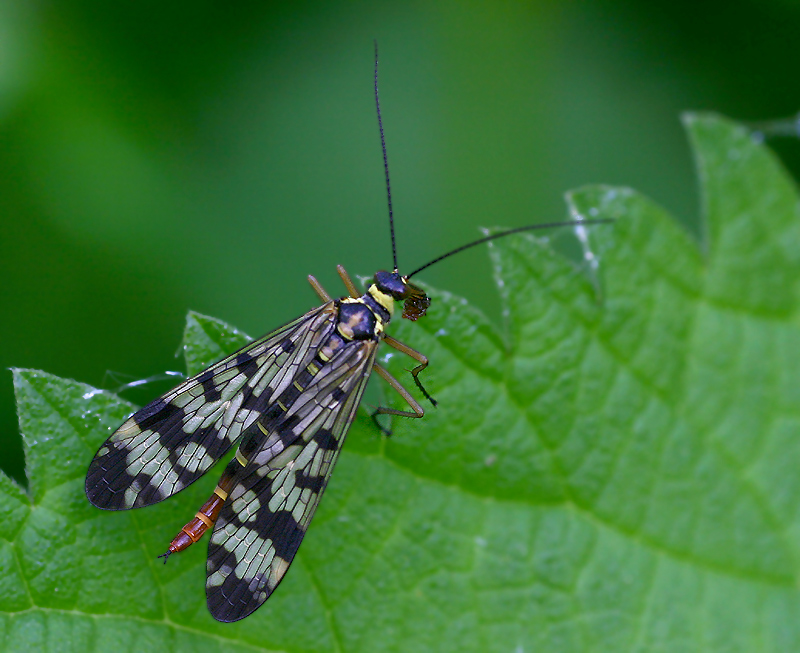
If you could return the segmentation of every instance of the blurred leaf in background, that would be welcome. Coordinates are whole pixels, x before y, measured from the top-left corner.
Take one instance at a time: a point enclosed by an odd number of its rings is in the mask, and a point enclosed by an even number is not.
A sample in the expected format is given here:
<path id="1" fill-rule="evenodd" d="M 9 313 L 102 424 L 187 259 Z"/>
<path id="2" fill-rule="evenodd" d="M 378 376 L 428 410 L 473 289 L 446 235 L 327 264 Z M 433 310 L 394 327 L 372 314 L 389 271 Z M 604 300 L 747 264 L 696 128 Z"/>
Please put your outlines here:
<path id="1" fill-rule="evenodd" d="M 793 114 L 800 105 L 800 87 L 795 84 L 800 8 L 795 2 L 549 2 L 301 3 L 243 2 L 224 7 L 214 3 L 110 3 L 72 0 L 56 3 L 5 2 L 0 9 L 0 367 L 36 367 L 106 388 L 175 368 L 174 349 L 188 308 L 216 315 L 258 335 L 306 310 L 315 301 L 303 278 L 310 272 L 334 287 L 336 262 L 361 275 L 390 264 L 380 149 L 371 88 L 373 37 L 379 39 L 382 55 L 382 94 L 397 214 L 400 264 L 407 269 L 475 236 L 480 226 L 512 226 L 564 218 L 563 193 L 588 181 L 630 185 L 662 202 L 697 233 L 695 185 L 677 117 L 680 110 L 710 108 L 738 118 L 757 119 Z M 468 297 L 497 321 L 499 305 L 491 289 L 489 265 L 477 250 L 430 271 L 427 280 Z M 9 374 L 0 376 L 0 467 L 24 483 L 23 461 Z M 149 388 L 128 398 L 141 404 L 165 388 Z M 798 155 L 790 143 L 782 154 L 796 171 Z"/>

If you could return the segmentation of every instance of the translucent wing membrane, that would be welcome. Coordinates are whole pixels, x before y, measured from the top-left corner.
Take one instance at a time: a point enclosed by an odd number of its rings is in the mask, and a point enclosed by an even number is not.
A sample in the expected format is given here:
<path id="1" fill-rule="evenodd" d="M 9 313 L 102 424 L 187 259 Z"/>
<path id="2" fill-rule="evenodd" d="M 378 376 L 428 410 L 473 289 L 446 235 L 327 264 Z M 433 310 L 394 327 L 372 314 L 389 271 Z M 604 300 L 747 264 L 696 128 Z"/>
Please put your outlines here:
<path id="1" fill-rule="evenodd" d="M 303 538 L 336 462 L 347 430 L 354 417 L 374 363 L 378 341 L 351 341 L 322 368 L 314 373 L 280 418 L 272 420 L 267 416 L 253 425 L 243 440 L 237 455 L 242 463 L 229 496 L 219 515 L 209 545 L 207 569 L 207 596 L 209 610 L 217 620 L 234 621 L 248 616 L 266 600 L 284 576 Z"/>
<path id="2" fill-rule="evenodd" d="M 228 451 L 233 444 L 269 408 L 271 397 L 277 396 L 291 384 L 298 370 L 306 366 L 335 327 L 335 309 L 331 301 L 252 343 L 193 377 L 132 415 L 99 449 L 89 468 L 86 479 L 86 493 L 91 503 L 100 508 L 114 510 L 134 508 L 154 504 L 181 490 L 197 479 L 217 460 Z"/>

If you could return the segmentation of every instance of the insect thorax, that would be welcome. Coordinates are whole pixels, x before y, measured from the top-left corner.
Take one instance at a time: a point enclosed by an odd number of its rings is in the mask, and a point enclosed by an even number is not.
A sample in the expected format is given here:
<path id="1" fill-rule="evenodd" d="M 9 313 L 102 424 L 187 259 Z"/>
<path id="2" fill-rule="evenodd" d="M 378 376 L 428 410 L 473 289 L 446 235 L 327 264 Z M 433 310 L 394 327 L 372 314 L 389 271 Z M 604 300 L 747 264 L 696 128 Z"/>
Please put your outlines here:
<path id="1" fill-rule="evenodd" d="M 347 340 L 379 340 L 384 337 L 384 327 L 390 322 L 394 312 L 394 301 L 405 301 L 403 318 L 414 320 L 424 315 L 431 301 L 421 289 L 415 286 L 397 272 L 378 271 L 375 275 L 366 292 L 360 297 L 346 298 L 338 301 L 337 332 Z"/>
<path id="2" fill-rule="evenodd" d="M 340 300 L 338 311 L 337 332 L 347 340 L 379 340 L 382 336 L 385 322 L 389 321 L 391 315 L 386 311 L 368 294 L 358 298 L 351 298 Z"/>

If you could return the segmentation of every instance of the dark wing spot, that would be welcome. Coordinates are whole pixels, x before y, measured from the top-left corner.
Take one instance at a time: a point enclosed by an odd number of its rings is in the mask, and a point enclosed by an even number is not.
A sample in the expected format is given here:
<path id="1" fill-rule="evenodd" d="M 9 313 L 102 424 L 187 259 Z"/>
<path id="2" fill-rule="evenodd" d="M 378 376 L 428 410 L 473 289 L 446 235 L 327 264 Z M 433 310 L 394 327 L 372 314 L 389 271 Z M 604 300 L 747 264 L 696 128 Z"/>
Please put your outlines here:
<path id="1" fill-rule="evenodd" d="M 301 419 L 296 415 L 291 415 L 282 421 L 278 429 L 281 434 L 282 435 L 289 432 L 292 432 L 294 428 L 298 423 Z"/>
<path id="2" fill-rule="evenodd" d="M 134 415 L 134 419 L 137 425 L 143 431 L 148 429 L 156 423 L 161 422 L 170 418 L 177 412 L 182 410 L 178 406 L 165 402 L 163 398 L 158 398 L 140 410 Z"/>
<path id="3" fill-rule="evenodd" d="M 292 406 L 297 399 L 300 395 L 302 391 L 293 385 L 291 385 L 280 395 L 280 400 L 287 408 Z"/>
<path id="4" fill-rule="evenodd" d="M 215 372 L 212 368 L 208 368 L 198 375 L 195 380 L 198 384 L 202 385 L 206 383 L 213 378 Z"/>
<path id="5" fill-rule="evenodd" d="M 271 518 L 268 532 L 273 536 L 273 545 L 275 549 L 276 555 L 288 561 L 292 560 L 296 552 L 299 547 L 305 533 L 294 518 L 291 512 L 285 511 L 279 511 L 270 516 Z"/>
<path id="6" fill-rule="evenodd" d="M 284 409 L 276 402 L 265 412 L 261 421 L 264 425 L 277 419 L 285 413 Z"/>
<path id="7" fill-rule="evenodd" d="M 259 395 L 254 392 L 246 394 L 242 406 L 246 409 L 261 412 L 269 401 L 272 393 L 270 388 L 265 388 L 261 394 Z"/>
<path id="8" fill-rule="evenodd" d="M 310 476 L 305 475 L 304 470 L 300 469 L 294 472 L 295 476 L 295 482 L 296 486 L 302 489 L 310 489 L 315 493 L 319 493 L 324 488 L 325 482 L 325 477 L 320 475 Z"/>
<path id="9" fill-rule="evenodd" d="M 131 507 L 125 504 L 124 490 L 133 484 L 136 479 L 125 471 L 119 471 L 110 482 L 106 475 L 107 470 L 101 465 L 107 457 L 101 457 L 94 460 L 90 466 L 86 479 L 85 491 L 88 499 L 94 506 L 107 510 L 121 510 Z"/>
<path id="10" fill-rule="evenodd" d="M 203 388 L 204 395 L 204 399 L 209 402 L 213 402 L 219 400 L 221 397 L 221 390 L 215 385 L 213 376 L 204 380 L 201 384 Z"/>
<path id="11" fill-rule="evenodd" d="M 322 428 L 317 431 L 314 437 L 314 440 L 318 445 L 320 449 L 330 451 L 338 449 L 338 442 L 330 430 Z"/>
<path id="12" fill-rule="evenodd" d="M 254 424 L 244 436 L 239 446 L 239 450 L 246 460 L 248 460 L 263 443 L 265 437 L 259 428 Z"/>

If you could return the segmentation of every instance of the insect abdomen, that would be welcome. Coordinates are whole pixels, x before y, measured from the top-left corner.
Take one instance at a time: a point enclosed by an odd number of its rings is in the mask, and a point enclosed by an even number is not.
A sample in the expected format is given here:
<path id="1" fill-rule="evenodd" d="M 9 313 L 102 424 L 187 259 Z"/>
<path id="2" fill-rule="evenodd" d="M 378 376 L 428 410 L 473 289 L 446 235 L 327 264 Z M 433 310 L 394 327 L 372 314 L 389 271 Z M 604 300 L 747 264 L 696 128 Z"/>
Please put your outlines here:
<path id="1" fill-rule="evenodd" d="M 167 551 L 163 556 L 165 560 L 171 554 L 184 550 L 201 538 L 206 531 L 214 525 L 221 509 L 225 502 L 232 487 L 238 471 L 244 466 L 244 460 L 238 451 L 236 456 L 228 463 L 212 495 L 200 508 L 193 519 L 184 526 L 171 542 Z"/>

